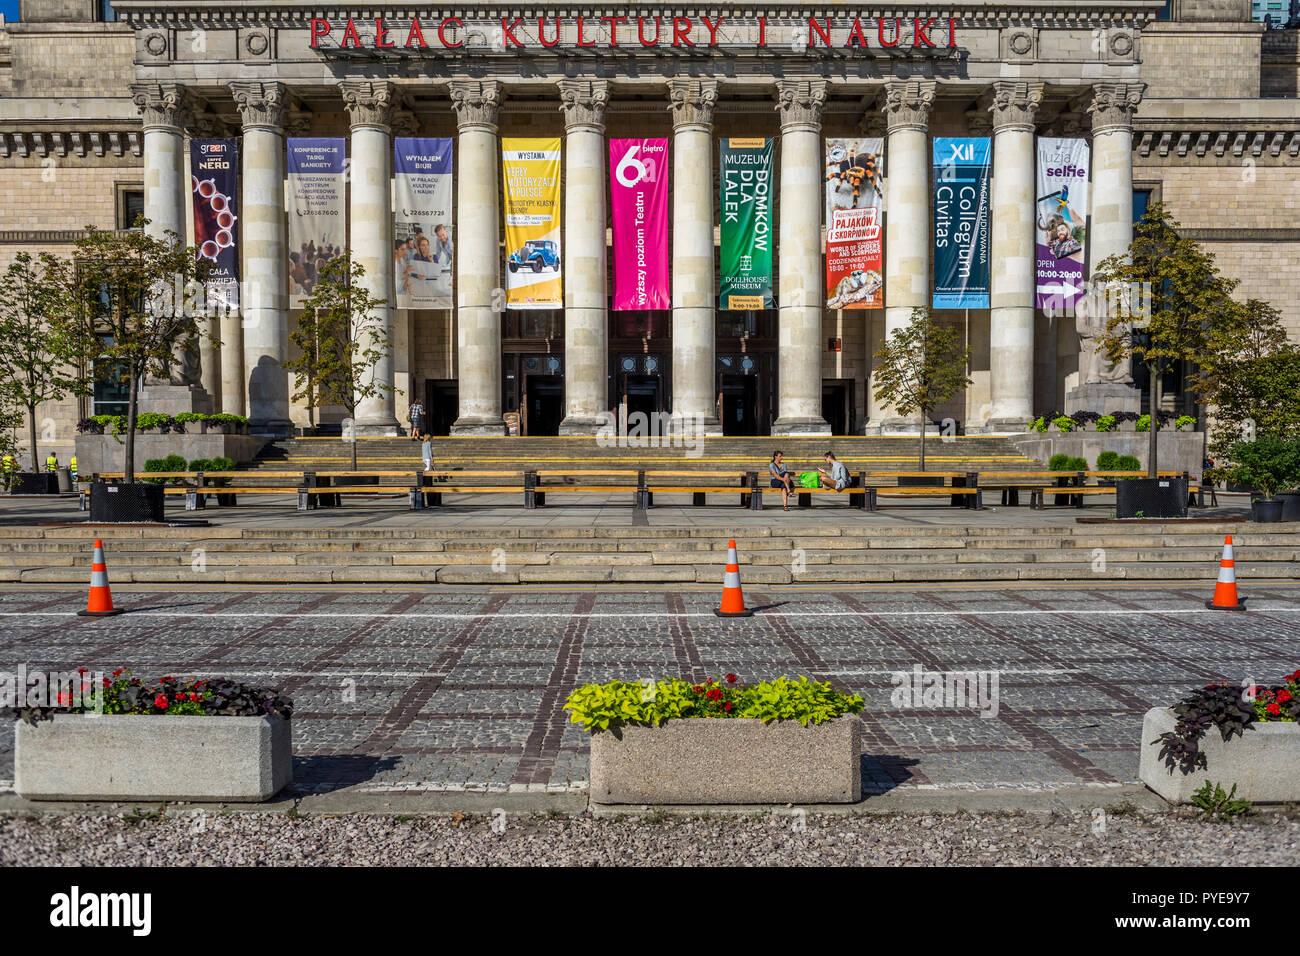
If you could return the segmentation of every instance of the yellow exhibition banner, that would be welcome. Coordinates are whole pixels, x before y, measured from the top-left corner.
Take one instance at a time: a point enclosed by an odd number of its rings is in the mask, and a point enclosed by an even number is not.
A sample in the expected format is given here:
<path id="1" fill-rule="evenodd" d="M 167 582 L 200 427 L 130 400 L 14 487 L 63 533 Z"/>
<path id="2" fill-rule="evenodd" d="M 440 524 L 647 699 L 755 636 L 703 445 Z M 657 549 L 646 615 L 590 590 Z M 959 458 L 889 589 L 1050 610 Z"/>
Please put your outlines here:
<path id="1" fill-rule="evenodd" d="M 557 138 L 503 138 L 502 145 L 505 210 L 505 243 L 507 252 L 506 307 L 517 309 L 563 309 L 561 230 L 561 140 Z"/>

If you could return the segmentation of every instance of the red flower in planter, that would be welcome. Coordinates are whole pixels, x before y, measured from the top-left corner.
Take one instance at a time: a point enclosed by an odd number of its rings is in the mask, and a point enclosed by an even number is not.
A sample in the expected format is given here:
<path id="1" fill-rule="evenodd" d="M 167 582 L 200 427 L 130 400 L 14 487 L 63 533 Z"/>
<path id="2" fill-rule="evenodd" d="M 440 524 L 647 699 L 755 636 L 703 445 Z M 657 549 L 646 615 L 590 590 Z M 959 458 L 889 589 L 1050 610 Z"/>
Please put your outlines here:
<path id="1" fill-rule="evenodd" d="M 201 699 L 197 693 L 190 693 L 189 696 L 191 702 L 197 702 Z"/>
<path id="2" fill-rule="evenodd" d="M 733 709 L 733 704 L 730 702 L 726 702 L 723 707 L 724 711 L 729 712 Z"/>
<path id="3" fill-rule="evenodd" d="M 1267 713 L 1272 716 L 1278 716 L 1281 712 L 1280 706 L 1275 702 L 1269 704 L 1266 708 Z"/>
<path id="4" fill-rule="evenodd" d="M 710 700 L 717 701 L 721 699 L 722 693 L 720 689 L 716 688 L 713 688 L 708 691 L 706 695 Z"/>
<path id="5" fill-rule="evenodd" d="M 112 677 L 117 678 L 123 673 L 123 669 L 119 668 L 112 673 Z"/>
<path id="6" fill-rule="evenodd" d="M 693 691 L 698 694 L 704 692 L 704 688 L 698 684 L 693 687 Z"/>
<path id="7" fill-rule="evenodd" d="M 169 705 L 169 701 L 166 695 L 160 693 L 155 698 L 154 703 L 156 707 L 163 710 L 167 709 Z"/>
<path id="8" fill-rule="evenodd" d="M 110 687 L 111 685 L 109 678 L 102 678 L 104 688 Z"/>
<path id="9" fill-rule="evenodd" d="M 174 681 L 174 678 L 171 676 L 165 676 L 160 679 L 160 683 L 169 683 Z"/>
<path id="10" fill-rule="evenodd" d="M 725 677 L 728 683 L 734 684 L 738 679 L 736 674 L 732 673 L 728 673 Z"/>

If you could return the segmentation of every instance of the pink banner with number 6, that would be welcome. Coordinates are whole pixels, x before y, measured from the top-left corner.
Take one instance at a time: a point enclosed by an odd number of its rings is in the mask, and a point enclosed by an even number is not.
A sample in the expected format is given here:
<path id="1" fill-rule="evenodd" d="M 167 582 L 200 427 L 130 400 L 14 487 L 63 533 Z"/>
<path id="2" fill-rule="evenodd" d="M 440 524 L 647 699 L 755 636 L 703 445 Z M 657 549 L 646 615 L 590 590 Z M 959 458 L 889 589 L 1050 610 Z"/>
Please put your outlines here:
<path id="1" fill-rule="evenodd" d="M 668 143 L 667 139 L 610 139 L 610 171 L 614 282 L 613 307 L 618 310 L 668 309 L 670 305 L 667 229 Z"/>

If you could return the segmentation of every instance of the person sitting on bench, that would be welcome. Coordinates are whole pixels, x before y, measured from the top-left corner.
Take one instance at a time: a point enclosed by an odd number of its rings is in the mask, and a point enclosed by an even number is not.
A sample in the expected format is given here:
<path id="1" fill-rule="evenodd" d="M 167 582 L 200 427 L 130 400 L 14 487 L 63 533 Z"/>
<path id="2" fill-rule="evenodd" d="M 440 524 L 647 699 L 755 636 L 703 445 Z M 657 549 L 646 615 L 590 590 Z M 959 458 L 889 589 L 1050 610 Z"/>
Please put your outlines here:
<path id="1" fill-rule="evenodd" d="M 782 489 L 783 506 L 785 511 L 788 511 L 788 499 L 793 487 L 793 477 L 783 462 L 783 452 L 779 450 L 774 453 L 769 465 L 770 487 Z"/>
<path id="2" fill-rule="evenodd" d="M 841 462 L 837 460 L 833 453 L 828 451 L 824 456 L 830 470 L 818 469 L 821 476 L 820 480 L 823 487 L 841 492 L 848 486 L 850 479 L 846 466 Z"/>

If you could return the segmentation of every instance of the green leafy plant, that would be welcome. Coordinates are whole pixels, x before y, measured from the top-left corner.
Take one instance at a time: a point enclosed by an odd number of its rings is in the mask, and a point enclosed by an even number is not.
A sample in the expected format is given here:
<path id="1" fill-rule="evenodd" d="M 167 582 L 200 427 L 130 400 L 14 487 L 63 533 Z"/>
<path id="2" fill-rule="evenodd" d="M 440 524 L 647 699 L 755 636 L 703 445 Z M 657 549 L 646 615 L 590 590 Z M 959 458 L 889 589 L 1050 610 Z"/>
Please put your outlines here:
<path id="1" fill-rule="evenodd" d="M 1117 423 L 1115 416 L 1107 414 L 1100 415 L 1096 421 L 1095 426 L 1097 432 L 1111 432 L 1115 430 Z"/>
<path id="2" fill-rule="evenodd" d="M 1173 731 L 1164 733 L 1152 743 L 1161 743 L 1160 755 L 1171 773 L 1176 766 L 1185 774 L 1207 767 L 1206 757 L 1200 749 L 1200 740 L 1211 727 L 1217 728 L 1223 741 L 1227 742 L 1234 736 L 1240 736 L 1256 722 L 1272 720 L 1297 720 L 1300 716 L 1300 670 L 1296 670 L 1273 687 L 1254 686 L 1245 688 L 1223 682 L 1208 685 L 1191 693 L 1170 708 L 1178 719 Z"/>
<path id="3" fill-rule="evenodd" d="M 1182 415 L 1176 418 L 1174 423 L 1177 431 L 1185 431 L 1195 426 L 1198 421 L 1194 416 Z"/>
<path id="4" fill-rule="evenodd" d="M 872 374 L 873 392 L 878 402 L 902 416 L 920 412 L 919 469 L 925 470 L 926 426 L 932 412 L 972 383 L 966 372 L 970 361 L 970 349 L 964 345 L 962 333 L 959 329 L 936 322 L 925 308 L 913 308 L 909 326 L 896 330 L 886 338 L 874 356 L 876 367 Z"/>
<path id="5" fill-rule="evenodd" d="M 1115 466 L 1115 470 L 1126 471 L 1132 471 L 1136 472 L 1141 471 L 1141 463 L 1137 457 L 1130 455 L 1120 455 L 1116 461 Z"/>
<path id="6" fill-rule="evenodd" d="M 1114 471 L 1119 470 L 1117 463 L 1120 456 L 1117 452 L 1111 450 L 1107 450 L 1099 453 L 1096 464 L 1096 470 L 1101 471 Z"/>
<path id="7" fill-rule="evenodd" d="M 1151 427 L 1151 419 L 1149 414 L 1143 414 L 1135 421 L 1135 430 L 1138 432 L 1149 432 Z"/>
<path id="8" fill-rule="evenodd" d="M 1075 456 L 1068 459 L 1067 464 L 1067 470 L 1077 472 L 1084 472 L 1088 470 L 1088 462 L 1082 457 Z"/>
<path id="9" fill-rule="evenodd" d="M 1071 416 L 1061 415 L 1056 417 L 1052 420 L 1052 424 L 1057 427 L 1061 433 L 1068 433 L 1074 430 L 1076 423 Z"/>
<path id="10" fill-rule="evenodd" d="M 1039 433 L 1045 433 L 1048 427 L 1048 423 L 1042 415 L 1030 422 L 1029 427 L 1032 431 Z"/>
<path id="11" fill-rule="evenodd" d="M 615 681 L 604 684 L 585 684 L 570 693 L 563 708 L 570 711 L 570 722 L 582 724 L 590 733 L 608 731 L 617 734 L 622 726 L 660 726 L 669 720 L 689 718 L 757 718 L 766 722 L 792 720 L 806 726 L 822 723 L 862 709 L 864 702 L 860 696 L 834 690 L 829 683 L 810 681 L 804 676 L 794 680 L 783 677 L 755 684 L 741 684 L 734 673 L 721 678 L 697 683 L 679 679 L 666 679 L 651 683 Z"/>
<path id="12" fill-rule="evenodd" d="M 1069 470 L 1068 463 L 1071 457 L 1064 453 L 1057 453 L 1050 457 L 1048 463 L 1048 470 L 1053 472 L 1058 471 L 1065 471 Z"/>
<path id="13" fill-rule="evenodd" d="M 1230 791 L 1225 792 L 1220 784 L 1208 781 L 1191 795 L 1191 803 L 1206 814 L 1221 821 L 1230 821 L 1246 813 L 1251 805 L 1249 801 L 1235 798 L 1237 784 L 1232 784 Z"/>
<path id="14" fill-rule="evenodd" d="M 1262 436 L 1251 442 L 1239 442 L 1229 447 L 1229 465 L 1215 468 L 1215 474 L 1223 476 L 1234 483 L 1252 487 L 1271 500 L 1279 491 L 1300 485 L 1300 439 L 1290 440 L 1272 436 Z"/>

